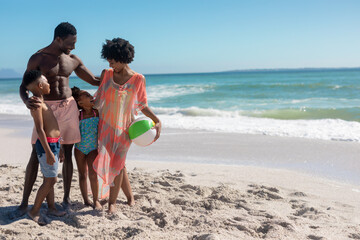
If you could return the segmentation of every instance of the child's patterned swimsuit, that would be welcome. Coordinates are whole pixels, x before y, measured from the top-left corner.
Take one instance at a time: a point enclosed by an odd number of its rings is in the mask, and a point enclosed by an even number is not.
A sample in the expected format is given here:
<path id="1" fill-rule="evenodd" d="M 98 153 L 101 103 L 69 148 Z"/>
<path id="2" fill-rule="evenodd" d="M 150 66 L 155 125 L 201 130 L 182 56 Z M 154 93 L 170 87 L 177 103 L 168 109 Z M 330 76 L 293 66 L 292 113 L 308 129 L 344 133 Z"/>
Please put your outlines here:
<path id="1" fill-rule="evenodd" d="M 75 148 L 76 148 L 86 155 L 92 151 L 97 149 L 98 147 L 98 129 L 99 117 L 97 117 L 95 111 L 94 112 L 94 117 L 83 119 L 83 111 L 81 111 L 81 119 L 79 123 L 79 125 L 81 136 L 81 142 L 75 144 Z"/>

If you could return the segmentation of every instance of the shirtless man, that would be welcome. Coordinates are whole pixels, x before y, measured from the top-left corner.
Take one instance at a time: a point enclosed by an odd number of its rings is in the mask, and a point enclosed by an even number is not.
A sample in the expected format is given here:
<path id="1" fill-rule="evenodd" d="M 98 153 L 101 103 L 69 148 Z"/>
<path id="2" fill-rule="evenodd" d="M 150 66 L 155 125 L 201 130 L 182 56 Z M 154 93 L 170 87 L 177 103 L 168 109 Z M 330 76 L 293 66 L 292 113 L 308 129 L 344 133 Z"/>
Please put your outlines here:
<path id="1" fill-rule="evenodd" d="M 69 77 L 74 70 L 78 77 L 92 85 L 98 86 L 99 82 L 94 76 L 83 64 L 80 58 L 70 53 L 74 48 L 77 39 L 75 27 L 66 21 L 58 25 L 55 29 L 53 42 L 50 45 L 40 50 L 30 57 L 26 71 L 33 70 L 40 70 L 48 80 L 51 90 L 49 95 L 44 95 L 44 100 L 52 109 L 59 124 L 62 139 L 61 143 L 64 151 L 64 161 L 62 170 L 64 189 L 63 205 L 65 209 L 69 207 L 70 201 L 69 197 L 73 171 L 72 154 L 73 144 L 81 140 L 79 128 L 78 109 L 75 101 L 72 96 L 72 92 L 69 83 Z M 35 147 L 35 142 L 38 137 L 35 130 L 33 131 L 32 140 L 32 152 L 26 170 L 23 195 L 21 204 L 16 211 L 11 214 L 9 218 L 16 218 L 26 213 L 28 205 L 28 199 L 32 190 L 33 185 L 36 179 L 39 165 Z M 36 108 L 40 105 L 40 101 L 34 97 L 29 98 L 28 92 L 22 83 L 20 87 L 20 95 L 27 108 L 32 109 Z"/>

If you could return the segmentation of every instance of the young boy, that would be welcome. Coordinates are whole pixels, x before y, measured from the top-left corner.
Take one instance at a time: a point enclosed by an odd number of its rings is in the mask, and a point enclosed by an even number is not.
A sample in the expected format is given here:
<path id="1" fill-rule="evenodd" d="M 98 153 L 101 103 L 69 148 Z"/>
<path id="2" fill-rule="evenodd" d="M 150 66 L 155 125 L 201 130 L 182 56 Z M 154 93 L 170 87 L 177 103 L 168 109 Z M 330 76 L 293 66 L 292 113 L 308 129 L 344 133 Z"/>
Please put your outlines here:
<path id="1" fill-rule="evenodd" d="M 37 140 L 35 145 L 41 170 L 44 176 L 44 180 L 43 183 L 38 190 L 33 208 L 28 213 L 29 217 L 40 225 L 45 225 L 46 223 L 44 219 L 40 216 L 40 209 L 45 196 L 48 204 L 48 214 L 57 216 L 61 216 L 65 215 L 65 212 L 58 211 L 55 206 L 54 199 L 54 185 L 57 180 L 57 176 L 60 147 L 60 141 L 59 143 L 60 133 L 59 126 L 51 108 L 43 101 L 43 95 L 50 94 L 50 86 L 46 78 L 42 75 L 40 71 L 32 70 L 25 73 L 23 80 L 23 83 L 27 90 L 31 91 L 33 95 L 39 98 L 42 102 L 40 107 L 34 110 L 31 110 L 31 116 L 33 117 L 36 130 L 39 137 Z"/>

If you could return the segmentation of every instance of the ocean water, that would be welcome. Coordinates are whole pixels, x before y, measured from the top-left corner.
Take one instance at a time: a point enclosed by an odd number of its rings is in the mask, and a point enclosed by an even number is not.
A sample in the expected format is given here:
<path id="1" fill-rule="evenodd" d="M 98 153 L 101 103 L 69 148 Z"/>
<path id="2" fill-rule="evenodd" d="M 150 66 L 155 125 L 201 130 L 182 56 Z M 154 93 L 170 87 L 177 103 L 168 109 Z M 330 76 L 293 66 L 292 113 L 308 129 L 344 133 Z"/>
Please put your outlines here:
<path id="1" fill-rule="evenodd" d="M 336 69 L 308 70 L 297 70 L 259 71 L 189 74 L 177 74 L 145 75 L 147 82 L 147 91 L 149 105 L 162 121 L 164 126 L 172 128 L 206 130 L 211 131 L 269 135 L 278 136 L 302 137 L 329 140 L 360 141 L 360 69 Z M 30 115 L 20 98 L 17 92 L 22 79 L 0 79 L 0 114 Z M 96 88 L 73 76 L 70 80 L 70 86 L 77 86 L 92 93 L 96 92 Z"/>

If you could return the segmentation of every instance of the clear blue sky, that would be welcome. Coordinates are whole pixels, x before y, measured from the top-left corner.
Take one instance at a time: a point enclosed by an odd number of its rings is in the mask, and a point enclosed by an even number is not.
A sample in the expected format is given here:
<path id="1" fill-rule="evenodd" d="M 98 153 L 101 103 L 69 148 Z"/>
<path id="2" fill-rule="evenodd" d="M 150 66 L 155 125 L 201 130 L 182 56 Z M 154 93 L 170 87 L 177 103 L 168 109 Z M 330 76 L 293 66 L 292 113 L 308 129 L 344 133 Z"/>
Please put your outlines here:
<path id="1" fill-rule="evenodd" d="M 0 0 L 0 24 L 1 28 L 0 45 L 0 69 L 13 69 L 22 74 L 29 58 L 35 51 L 50 44 L 53 38 L 53 30 L 61 21 L 68 21 L 76 27 L 78 32 L 78 40 L 74 54 L 78 55 L 92 72 L 97 75 L 109 65 L 100 56 L 101 46 L 105 39 L 120 37 L 127 39 L 135 46 L 135 58 L 131 66 L 135 71 L 143 73 L 166 73 L 207 72 L 240 69 L 273 68 L 332 67 L 360 67 L 360 1 L 354 0 L 283 0 L 261 0 L 235 1 L 225 0 L 137 1 L 94 1 L 88 0 L 56 1 Z"/>

